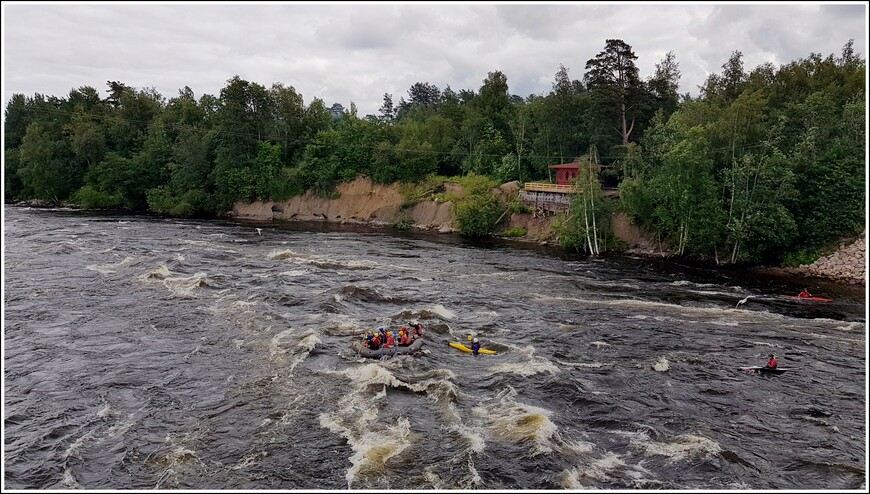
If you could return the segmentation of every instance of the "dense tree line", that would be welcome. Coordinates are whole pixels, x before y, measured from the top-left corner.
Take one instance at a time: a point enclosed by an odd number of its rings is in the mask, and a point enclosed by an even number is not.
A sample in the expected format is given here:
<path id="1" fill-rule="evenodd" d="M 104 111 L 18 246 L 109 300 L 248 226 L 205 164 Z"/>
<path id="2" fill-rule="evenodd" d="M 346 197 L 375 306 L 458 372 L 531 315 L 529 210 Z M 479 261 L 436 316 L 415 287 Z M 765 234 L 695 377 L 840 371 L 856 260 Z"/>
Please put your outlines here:
<path id="1" fill-rule="evenodd" d="M 699 98 L 678 94 L 680 71 L 673 51 L 666 55 L 646 79 L 639 74 L 631 46 L 620 39 L 609 39 L 601 52 L 586 62 L 582 80 L 570 78 L 567 66 L 558 67 L 549 93 L 522 97 L 511 93 L 505 73 L 490 71 L 479 88 L 458 90 L 418 81 L 396 102 L 386 93 L 377 115 L 358 116 L 355 103 L 329 105 L 315 97 L 307 106 L 295 88 L 278 83 L 268 87 L 233 76 L 217 96 L 206 94 L 197 98 L 188 86 L 167 100 L 154 89 L 138 89 L 110 80 L 105 98 L 93 87 L 81 86 L 64 97 L 14 94 L 5 111 L 5 192 L 7 201 L 36 198 L 52 202 L 71 202 L 87 207 L 146 210 L 179 216 L 211 216 L 227 211 L 236 200 L 283 199 L 311 190 L 329 195 L 337 184 L 363 174 L 378 182 L 417 182 L 428 176 L 485 176 L 498 182 L 548 180 L 549 165 L 591 155 L 607 168 L 603 180 L 620 184 L 623 207 L 635 219 L 668 242 L 677 254 L 715 257 L 728 262 L 753 261 L 802 249 L 814 249 L 836 237 L 857 233 L 864 225 L 864 61 L 856 56 L 849 41 L 840 57 L 817 55 L 777 68 L 767 64 L 746 73 L 738 51 L 703 85 Z M 583 219 L 568 224 L 605 224 L 599 192 L 585 177 Z M 598 251 L 596 232 L 564 232 L 565 238 L 577 238 L 593 252 Z"/>

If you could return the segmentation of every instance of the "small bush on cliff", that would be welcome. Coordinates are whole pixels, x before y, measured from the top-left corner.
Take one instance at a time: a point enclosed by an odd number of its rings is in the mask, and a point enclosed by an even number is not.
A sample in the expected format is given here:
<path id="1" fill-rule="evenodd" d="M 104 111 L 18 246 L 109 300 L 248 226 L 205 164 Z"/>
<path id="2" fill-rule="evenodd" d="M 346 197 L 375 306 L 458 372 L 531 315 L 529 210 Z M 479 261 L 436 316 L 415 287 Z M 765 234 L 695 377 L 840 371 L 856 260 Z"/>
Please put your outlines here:
<path id="1" fill-rule="evenodd" d="M 413 206 L 440 190 L 443 190 L 443 182 L 449 180 L 445 177 L 438 176 L 434 174 L 430 174 L 418 182 L 412 183 L 399 183 L 399 191 L 403 198 L 403 207 L 408 207 Z"/>
<path id="2" fill-rule="evenodd" d="M 527 214 L 532 213 L 536 210 L 534 208 L 526 205 L 518 198 L 514 198 L 509 202 L 508 207 L 511 213 L 523 213 Z"/>
<path id="3" fill-rule="evenodd" d="M 492 189 L 496 186 L 496 182 L 485 176 L 471 174 L 456 180 L 462 185 L 464 194 L 455 204 L 454 209 L 460 235 L 471 237 L 478 237 L 490 235 L 504 209 L 504 204 L 493 194 Z"/>
<path id="4" fill-rule="evenodd" d="M 396 229 L 402 231 L 407 231 L 411 229 L 413 225 L 413 220 L 410 215 L 407 211 L 402 211 L 392 226 Z"/>

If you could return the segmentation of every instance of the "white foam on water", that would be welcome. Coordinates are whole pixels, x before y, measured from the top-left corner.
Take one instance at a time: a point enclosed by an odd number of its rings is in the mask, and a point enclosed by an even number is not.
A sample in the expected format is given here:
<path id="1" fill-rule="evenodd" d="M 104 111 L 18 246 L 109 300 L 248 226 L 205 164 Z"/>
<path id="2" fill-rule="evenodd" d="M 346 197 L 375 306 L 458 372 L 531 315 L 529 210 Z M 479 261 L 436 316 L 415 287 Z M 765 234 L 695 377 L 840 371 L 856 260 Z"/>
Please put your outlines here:
<path id="1" fill-rule="evenodd" d="M 469 427 L 464 425 L 460 425 L 454 428 L 462 437 L 468 441 L 470 450 L 476 453 L 482 452 L 485 448 L 486 443 L 483 437 L 480 433 Z"/>
<path id="2" fill-rule="evenodd" d="M 483 481 L 478 472 L 470 455 L 469 454 L 467 463 L 469 472 L 469 476 L 460 484 L 467 489 L 467 488 L 481 485 Z"/>
<path id="3" fill-rule="evenodd" d="M 208 277 L 206 273 L 202 272 L 198 272 L 189 277 L 168 277 L 162 280 L 164 284 L 175 296 L 182 297 L 194 297 L 194 291 L 198 288 L 208 286 Z"/>
<path id="4" fill-rule="evenodd" d="M 844 331 L 850 331 L 859 329 L 863 331 L 866 327 L 866 323 L 851 322 L 844 325 L 840 325 L 836 326 L 836 329 Z M 842 321 L 836 321 L 838 324 Z"/>
<path id="5" fill-rule="evenodd" d="M 476 314 L 482 316 L 492 318 L 496 318 L 498 317 L 498 313 L 494 311 L 478 311 L 480 312 L 476 312 Z"/>
<path id="6" fill-rule="evenodd" d="M 672 463 L 690 458 L 707 457 L 721 452 L 721 447 L 714 441 L 704 437 L 688 434 L 684 434 L 674 437 L 672 441 L 666 442 L 658 442 L 649 440 L 645 434 L 641 434 L 631 439 L 630 446 L 644 450 L 650 454 L 669 457 L 668 463 Z"/>
<path id="7" fill-rule="evenodd" d="M 89 431 L 84 434 L 71 443 L 64 452 L 62 456 L 64 459 L 68 458 L 73 455 L 78 458 L 78 454 L 83 445 L 90 440 L 94 439 L 95 435 L 94 431 Z"/>
<path id="8" fill-rule="evenodd" d="M 141 279 L 145 281 L 156 280 L 162 280 L 171 276 L 172 273 L 170 271 L 165 265 L 161 264 L 156 268 L 140 276 L 140 280 Z"/>
<path id="9" fill-rule="evenodd" d="M 296 330 L 292 328 L 288 328 L 272 337 L 272 341 L 269 342 L 269 354 L 273 355 L 277 353 L 286 353 L 288 349 L 296 345 Z"/>
<path id="10" fill-rule="evenodd" d="M 346 426 L 332 414 L 320 414 L 320 420 L 321 426 L 338 433 L 347 439 L 353 451 L 353 455 L 349 459 L 351 466 L 345 475 L 349 490 L 358 478 L 376 478 L 384 474 L 387 469 L 386 462 L 403 451 L 411 444 L 410 437 L 410 421 L 404 417 L 400 418 L 396 424 L 391 424 L 387 427 L 371 430 L 368 423 L 363 424 L 363 428 L 350 428 Z"/>
<path id="11" fill-rule="evenodd" d="M 433 307 L 427 309 L 428 311 L 434 313 L 443 319 L 450 320 L 456 317 L 454 312 L 444 307 L 444 306 L 440 304 Z"/>
<path id="12" fill-rule="evenodd" d="M 523 362 L 507 363 L 501 363 L 487 367 L 487 371 L 489 371 L 490 375 L 499 373 L 520 375 L 526 377 L 541 373 L 547 373 L 554 375 L 560 372 L 557 366 L 548 360 L 542 357 L 533 357 L 531 360 Z"/>
<path id="13" fill-rule="evenodd" d="M 114 274 L 119 270 L 123 268 L 129 267 L 131 265 L 137 263 L 136 259 L 130 256 L 128 256 L 117 264 L 108 264 L 98 265 L 94 264 L 86 266 L 86 269 L 99 272 L 104 275 Z"/>
<path id="14" fill-rule="evenodd" d="M 315 349 L 317 345 L 322 343 L 322 342 L 317 333 L 312 331 L 301 339 L 296 346 L 300 349 L 306 352 L 309 352 Z"/>
<path id="15" fill-rule="evenodd" d="M 697 283 L 686 280 L 680 280 L 669 283 L 673 286 L 691 286 L 703 288 L 719 287 L 720 285 L 715 284 L 703 283 Z"/>
<path id="16" fill-rule="evenodd" d="M 262 451 L 254 453 L 250 453 L 242 457 L 235 465 L 228 467 L 232 470 L 239 470 L 250 466 L 256 464 L 260 460 L 268 455 L 268 451 Z"/>
<path id="17" fill-rule="evenodd" d="M 120 414 L 112 408 L 108 403 L 104 403 L 104 406 L 97 413 L 97 417 L 104 419 L 115 417 Z"/>
<path id="18" fill-rule="evenodd" d="M 84 490 L 84 487 L 80 485 L 77 481 L 75 477 L 68 467 L 65 467 L 61 483 L 65 488 L 73 490 Z"/>
<path id="19" fill-rule="evenodd" d="M 109 437 L 114 437 L 120 435 L 122 436 L 135 425 L 136 421 L 131 414 L 126 421 L 122 422 L 118 424 L 114 425 L 107 430 L 106 435 Z"/>
<path id="20" fill-rule="evenodd" d="M 652 310 L 658 309 L 673 312 L 679 312 L 681 316 L 694 317 L 702 316 L 706 318 L 717 316 L 727 318 L 735 318 L 771 320 L 781 320 L 786 317 L 777 313 L 754 311 L 735 311 L 733 307 L 694 307 L 662 302 L 632 299 L 617 299 L 613 300 L 601 299 L 584 299 L 569 297 L 561 297 L 536 293 L 531 293 L 532 299 L 540 303 L 554 304 L 558 303 L 581 304 L 589 306 L 621 307 L 623 308 L 641 310 L 645 309 Z"/>
<path id="21" fill-rule="evenodd" d="M 297 270 L 294 270 L 279 272 L 279 276 L 293 277 L 302 276 L 310 273 L 309 272 L 309 271 L 301 269 Z"/>
<path id="22" fill-rule="evenodd" d="M 612 452 L 605 452 L 603 456 L 593 460 L 587 464 L 582 465 L 563 471 L 561 478 L 561 485 L 567 489 L 584 489 L 589 488 L 581 482 L 586 479 L 597 482 L 608 482 L 618 478 L 627 478 L 635 482 L 652 473 L 639 465 L 629 465 L 618 455 Z"/>
<path id="23" fill-rule="evenodd" d="M 290 360 L 288 367 L 289 372 L 292 372 L 299 363 L 303 362 L 318 345 L 322 343 L 317 332 L 312 330 L 299 334 L 297 330 L 291 328 L 280 332 L 272 338 L 269 347 L 269 353 L 271 357 L 278 355 L 285 355 L 289 356 Z"/>
<path id="24" fill-rule="evenodd" d="M 552 412 L 546 409 L 521 403 L 515 401 L 516 391 L 509 386 L 507 392 L 503 392 L 496 402 L 488 405 L 479 406 L 472 409 L 472 415 L 483 422 L 492 434 L 502 437 L 514 443 L 527 443 L 530 448 L 530 454 L 534 456 L 552 452 L 554 447 L 554 437 L 557 431 L 557 427 L 549 418 Z"/>
<path id="25" fill-rule="evenodd" d="M 198 246 L 208 246 L 209 242 L 208 241 L 196 240 L 183 240 L 182 243 Z"/>
<path id="26" fill-rule="evenodd" d="M 612 345 L 602 341 L 594 341 L 589 343 L 589 344 L 592 345 L 599 347 L 607 347 Z"/>
<path id="27" fill-rule="evenodd" d="M 266 257 L 273 260 L 278 259 L 288 259 L 302 257 L 301 255 L 289 249 L 285 249 L 283 250 L 275 250 L 271 252 Z"/>
<path id="28" fill-rule="evenodd" d="M 653 369 L 659 372 L 665 372 L 669 370 L 669 361 L 664 357 L 660 357 L 655 364 L 652 365 Z"/>
<path id="29" fill-rule="evenodd" d="M 598 362 L 582 363 L 578 362 L 578 363 L 559 361 L 557 359 L 557 363 L 564 366 L 580 368 L 601 368 L 604 364 Z"/>
<path id="30" fill-rule="evenodd" d="M 741 325 L 736 321 L 731 320 L 717 319 L 719 320 L 707 321 L 710 324 L 720 326 L 737 327 Z"/>
<path id="31" fill-rule="evenodd" d="M 443 490 L 443 482 L 440 477 L 433 471 L 433 467 L 428 466 L 423 469 L 423 475 L 424 479 L 432 485 L 434 490 Z"/>

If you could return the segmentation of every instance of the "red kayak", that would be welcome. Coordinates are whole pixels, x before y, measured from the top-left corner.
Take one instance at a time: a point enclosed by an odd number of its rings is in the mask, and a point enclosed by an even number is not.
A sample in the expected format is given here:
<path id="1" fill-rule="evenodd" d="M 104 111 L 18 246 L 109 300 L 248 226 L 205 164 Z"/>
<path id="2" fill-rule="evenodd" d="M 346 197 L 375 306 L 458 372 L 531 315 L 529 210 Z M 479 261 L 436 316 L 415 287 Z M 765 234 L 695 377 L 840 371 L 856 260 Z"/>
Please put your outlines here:
<path id="1" fill-rule="evenodd" d="M 786 297 L 801 300 L 811 301 L 826 302 L 831 302 L 834 300 L 832 299 L 821 297 L 802 297 L 796 296 L 786 295 Z"/>

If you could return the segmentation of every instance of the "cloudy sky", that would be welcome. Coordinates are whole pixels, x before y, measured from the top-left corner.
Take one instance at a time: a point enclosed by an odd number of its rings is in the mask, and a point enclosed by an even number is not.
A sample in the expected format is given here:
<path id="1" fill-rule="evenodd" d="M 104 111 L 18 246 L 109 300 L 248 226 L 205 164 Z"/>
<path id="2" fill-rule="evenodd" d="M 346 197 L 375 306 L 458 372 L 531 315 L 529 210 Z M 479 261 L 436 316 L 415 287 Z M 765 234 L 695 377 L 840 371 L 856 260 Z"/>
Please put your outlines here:
<path id="1" fill-rule="evenodd" d="M 13 93 L 66 96 L 71 88 L 89 84 L 106 96 L 107 80 L 119 81 L 134 87 L 154 87 L 168 99 L 187 84 L 198 97 L 205 93 L 217 95 L 233 75 L 268 87 L 278 81 L 301 92 L 307 105 L 317 96 L 327 104 L 356 102 L 360 116 L 376 113 L 385 93 L 391 93 L 396 104 L 414 82 L 427 82 L 442 88 L 478 90 L 489 71 L 500 70 L 506 74 L 511 93 L 523 96 L 548 93 L 560 63 L 566 66 L 572 79 L 582 79 L 586 62 L 604 48 L 606 38 L 618 38 L 633 46 L 641 76 L 647 78 L 668 51 L 674 51 L 682 73 L 681 92 L 695 93 L 708 74 L 717 73 L 733 51 L 740 50 L 747 70 L 767 61 L 779 65 L 816 53 L 839 55 L 844 44 L 853 37 L 855 52 L 867 59 L 867 7 L 863 2 L 763 3 L 668 3 L 654 4 L 467 2 L 417 4 L 401 2 L 289 3 L 49 3 L 2 2 L 4 107 Z"/>

